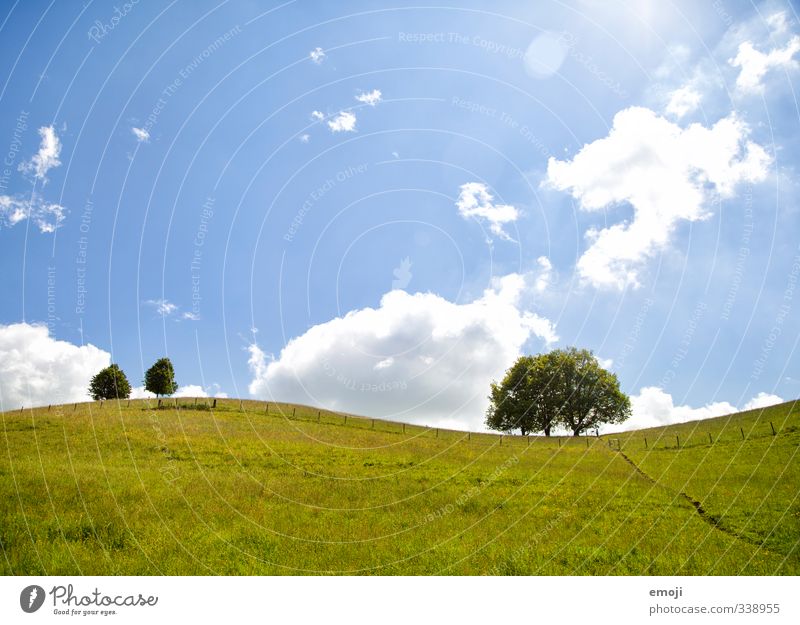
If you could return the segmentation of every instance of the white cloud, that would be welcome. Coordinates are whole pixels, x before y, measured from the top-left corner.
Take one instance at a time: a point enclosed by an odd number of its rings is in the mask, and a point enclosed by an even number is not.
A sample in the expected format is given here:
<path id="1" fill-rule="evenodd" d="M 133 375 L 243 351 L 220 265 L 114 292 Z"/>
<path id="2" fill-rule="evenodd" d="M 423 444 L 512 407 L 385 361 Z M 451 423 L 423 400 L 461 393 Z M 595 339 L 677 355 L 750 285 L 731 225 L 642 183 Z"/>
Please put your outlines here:
<path id="1" fill-rule="evenodd" d="M 695 111 L 699 107 L 701 100 L 701 95 L 692 85 L 685 85 L 669 93 L 669 100 L 665 109 L 666 113 L 678 118 L 680 118 Z"/>
<path id="2" fill-rule="evenodd" d="M 354 97 L 359 102 L 373 106 L 374 106 L 381 101 L 382 97 L 381 90 L 375 89 L 370 92 L 364 92 Z"/>
<path id="3" fill-rule="evenodd" d="M 616 431 L 641 429 L 723 416 L 740 411 L 737 407 L 726 401 L 712 402 L 700 407 L 692 407 L 688 405 L 675 405 L 672 396 L 659 387 L 642 387 L 638 394 L 631 396 L 632 417 L 623 424 L 606 427 L 602 431 Z M 745 404 L 742 410 L 748 410 L 776 404 L 783 401 L 780 397 L 762 392 Z"/>
<path id="4" fill-rule="evenodd" d="M 610 370 L 613 366 L 613 359 L 608 358 L 610 359 L 599 358 L 598 356 L 598 362 L 601 367 L 607 370 Z"/>
<path id="5" fill-rule="evenodd" d="M 539 256 L 536 261 L 539 268 L 539 270 L 534 279 L 534 291 L 541 293 L 549 289 L 553 282 L 552 262 L 545 256 Z"/>
<path id="6" fill-rule="evenodd" d="M 584 211 L 601 211 L 626 203 L 633 207 L 633 220 L 624 220 L 599 230 L 592 227 L 585 235 L 591 245 L 578 261 L 578 272 L 582 279 L 598 287 L 622 288 L 627 284 L 638 286 L 638 270 L 643 262 L 668 245 L 672 234 L 679 222 L 700 220 L 710 216 L 705 207 L 712 191 L 723 197 L 732 197 L 737 183 L 744 181 L 758 182 L 766 177 L 770 158 L 761 146 L 748 140 L 749 128 L 734 115 L 723 118 L 709 129 L 697 123 L 683 129 L 646 108 L 632 107 L 617 113 L 609 135 L 584 146 L 571 161 L 560 161 L 551 157 L 548 162 L 547 181 L 554 188 L 570 192 Z"/>
<path id="7" fill-rule="evenodd" d="M 173 396 L 178 398 L 195 397 L 207 397 L 209 396 L 206 390 L 199 385 L 190 384 L 180 386 Z"/>
<path id="8" fill-rule="evenodd" d="M 326 53 L 324 51 L 321 47 L 317 47 L 309 52 L 309 57 L 313 63 L 318 65 L 322 63 L 326 57 Z"/>
<path id="9" fill-rule="evenodd" d="M 61 143 L 53 126 L 42 126 L 38 131 L 41 138 L 39 151 L 30 160 L 22 162 L 18 168 L 21 172 L 32 175 L 44 183 L 47 181 L 46 175 L 49 170 L 61 164 L 59 157 L 61 149 Z"/>
<path id="10" fill-rule="evenodd" d="M 489 192 L 485 184 L 473 182 L 460 185 L 460 192 L 456 205 L 461 216 L 466 219 L 473 217 L 485 219 L 489 223 L 491 232 L 500 237 L 507 240 L 513 240 L 503 229 L 503 225 L 518 220 L 519 212 L 513 205 L 493 204 L 493 197 Z"/>
<path id="11" fill-rule="evenodd" d="M 329 127 L 332 132 L 343 132 L 341 131 L 350 132 L 355 131 L 356 120 L 356 116 L 352 113 L 348 111 L 340 111 L 338 114 L 327 122 Z"/>
<path id="12" fill-rule="evenodd" d="M 394 357 L 389 357 L 377 363 L 374 367 L 375 370 L 385 369 L 391 367 L 394 363 Z"/>
<path id="13" fill-rule="evenodd" d="M 151 306 L 155 307 L 156 311 L 160 316 L 164 317 L 169 316 L 174 313 L 178 310 L 178 306 L 172 303 L 165 299 L 159 299 L 155 300 L 147 300 L 145 303 Z"/>
<path id="14" fill-rule="evenodd" d="M 736 81 L 736 88 L 743 93 L 759 93 L 763 91 L 762 80 L 769 70 L 778 68 L 791 69 L 797 69 L 798 63 L 793 58 L 800 50 L 800 36 L 794 35 L 784 47 L 773 48 L 768 53 L 759 52 L 749 40 L 740 44 L 736 56 L 728 61 L 731 66 L 741 68 Z"/>
<path id="15" fill-rule="evenodd" d="M 786 12 L 780 11 L 768 16 L 766 19 L 768 25 L 773 34 L 777 35 L 785 33 L 788 29 L 788 24 L 786 18 Z"/>
<path id="16" fill-rule="evenodd" d="M 750 410 L 762 408 L 781 403 L 785 400 L 776 395 L 763 392 L 761 392 L 744 405 L 743 410 Z"/>
<path id="17" fill-rule="evenodd" d="M 457 304 L 431 293 L 410 294 L 399 289 L 384 294 L 378 307 L 355 310 L 342 317 L 315 326 L 288 343 L 277 358 L 269 357 L 254 343 L 250 347 L 249 365 L 253 376 L 249 390 L 253 397 L 316 404 L 334 409 L 424 423 L 475 428 L 483 425 L 490 380 L 501 378 L 529 340 L 535 337 L 548 344 L 558 340 L 553 325 L 546 319 L 520 309 L 519 302 L 525 287 L 524 278 L 516 273 L 494 280 L 492 287 L 471 303 Z"/>
<path id="18" fill-rule="evenodd" d="M 132 127 L 131 130 L 138 142 L 148 142 L 150 138 L 149 132 L 145 129 L 136 127 Z"/>
<path id="19" fill-rule="evenodd" d="M 192 312 L 185 312 L 181 315 L 183 319 L 187 320 L 196 321 L 200 320 L 200 315 Z"/>
<path id="20" fill-rule="evenodd" d="M 41 233 L 52 233 L 60 226 L 65 217 L 66 209 L 61 205 L 47 202 L 38 194 L 33 194 L 29 197 L 0 195 L 0 225 L 11 227 L 28 218 L 35 223 Z"/>
<path id="21" fill-rule="evenodd" d="M 325 116 L 321 111 L 315 110 L 310 115 L 312 119 L 316 121 L 320 121 L 324 119 L 326 117 Z"/>
<path id="22" fill-rule="evenodd" d="M 46 325 L 22 323 L 0 326 L 0 410 L 9 410 L 17 408 L 86 401 L 90 399 L 87 390 L 92 377 L 111 362 L 110 354 L 90 344 L 80 346 L 51 337 Z"/>
<path id="23" fill-rule="evenodd" d="M 205 388 L 199 385 L 191 384 L 179 386 L 178 390 L 171 397 L 182 398 L 205 397 L 227 398 L 229 396 L 220 390 L 220 386 L 215 383 Z M 135 399 L 156 398 L 155 394 L 145 390 L 144 386 L 138 386 L 131 389 L 131 399 Z"/>
<path id="24" fill-rule="evenodd" d="M 137 386 L 131 388 L 130 399 L 135 399 L 156 398 L 155 394 L 146 391 L 144 386 Z"/>
<path id="25" fill-rule="evenodd" d="M 310 135 L 306 133 L 301 135 L 300 134 L 299 140 L 300 142 L 305 143 L 309 143 L 310 139 Z"/>

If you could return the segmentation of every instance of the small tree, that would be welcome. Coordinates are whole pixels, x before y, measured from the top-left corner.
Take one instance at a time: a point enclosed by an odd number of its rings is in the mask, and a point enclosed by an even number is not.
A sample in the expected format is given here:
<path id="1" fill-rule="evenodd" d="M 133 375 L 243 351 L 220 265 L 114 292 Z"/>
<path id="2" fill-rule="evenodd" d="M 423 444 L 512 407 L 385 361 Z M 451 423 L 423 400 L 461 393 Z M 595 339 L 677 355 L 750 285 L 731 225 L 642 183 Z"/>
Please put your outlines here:
<path id="1" fill-rule="evenodd" d="M 169 358 L 160 358 L 146 371 L 144 381 L 146 390 L 157 395 L 171 395 L 178 389 L 178 385 L 175 380 L 174 368 Z"/>
<path id="2" fill-rule="evenodd" d="M 620 389 L 616 376 L 602 368 L 590 351 L 569 348 L 554 350 L 546 354 L 520 357 L 508 371 L 500 384 L 492 384 L 486 423 L 492 429 L 505 431 L 519 428 L 523 434 L 541 430 L 549 437 L 552 426 L 561 425 L 571 430 L 575 436 L 589 429 L 596 428 L 603 423 L 619 423 L 630 417 L 630 400 Z"/>
<path id="3" fill-rule="evenodd" d="M 131 387 L 125 373 L 115 364 L 111 364 L 110 366 L 103 369 L 92 378 L 88 389 L 89 393 L 94 400 L 107 399 L 127 399 L 130 395 Z"/>

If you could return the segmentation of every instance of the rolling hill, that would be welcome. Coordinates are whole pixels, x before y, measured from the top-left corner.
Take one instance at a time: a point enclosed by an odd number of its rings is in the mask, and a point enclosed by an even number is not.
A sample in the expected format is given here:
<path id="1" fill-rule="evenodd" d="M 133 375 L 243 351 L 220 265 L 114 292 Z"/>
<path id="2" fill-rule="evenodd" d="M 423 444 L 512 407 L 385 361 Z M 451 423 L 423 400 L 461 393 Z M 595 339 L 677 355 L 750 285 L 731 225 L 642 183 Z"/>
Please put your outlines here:
<path id="1" fill-rule="evenodd" d="M 249 401 L 172 400 L 90 403 L 0 413 L 0 540 L 3 575 L 268 574 L 636 574 L 747 575 L 800 574 L 800 401 L 703 421 L 599 437 L 557 438 L 506 436 L 439 430 L 318 410 L 309 407 Z"/>

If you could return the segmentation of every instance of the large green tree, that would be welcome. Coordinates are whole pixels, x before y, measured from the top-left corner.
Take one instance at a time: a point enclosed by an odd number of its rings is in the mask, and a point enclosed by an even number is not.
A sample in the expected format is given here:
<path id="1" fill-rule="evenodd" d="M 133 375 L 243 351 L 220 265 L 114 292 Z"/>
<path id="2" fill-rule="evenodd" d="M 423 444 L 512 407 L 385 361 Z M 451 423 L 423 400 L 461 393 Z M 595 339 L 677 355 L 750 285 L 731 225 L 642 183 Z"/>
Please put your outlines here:
<path id="1" fill-rule="evenodd" d="M 109 366 L 100 371 L 92 378 L 88 389 L 89 393 L 94 400 L 109 399 L 127 399 L 130 395 L 131 387 L 125 374 L 116 363 Z"/>
<path id="2" fill-rule="evenodd" d="M 175 375 L 173 366 L 169 358 L 160 358 L 146 371 L 144 381 L 146 390 L 157 395 L 171 395 L 178 389 L 178 385 L 175 381 Z"/>
<path id="3" fill-rule="evenodd" d="M 549 358 L 547 354 L 533 356 L 521 356 L 506 373 L 501 383 L 491 383 L 490 404 L 487 414 L 486 424 L 491 428 L 500 431 L 509 431 L 520 429 L 523 435 L 534 432 L 542 431 L 549 436 L 558 414 L 558 406 L 552 393 L 548 393 Z"/>
<path id="4" fill-rule="evenodd" d="M 554 350 L 546 354 L 520 357 L 508 371 L 500 384 L 492 384 L 486 423 L 492 429 L 506 431 L 519 428 L 523 435 L 532 432 L 542 431 L 549 436 L 553 427 L 562 426 L 577 436 L 604 423 L 621 423 L 631 415 L 630 400 L 620 389 L 616 375 L 604 369 L 590 350 L 573 348 Z"/>

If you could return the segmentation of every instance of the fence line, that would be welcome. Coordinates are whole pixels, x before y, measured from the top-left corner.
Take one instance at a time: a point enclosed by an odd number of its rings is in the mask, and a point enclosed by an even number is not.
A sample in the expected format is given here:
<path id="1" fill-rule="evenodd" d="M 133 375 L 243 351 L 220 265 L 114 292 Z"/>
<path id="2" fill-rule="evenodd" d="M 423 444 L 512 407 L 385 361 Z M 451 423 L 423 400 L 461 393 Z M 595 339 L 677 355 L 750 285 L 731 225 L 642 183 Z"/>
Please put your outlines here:
<path id="1" fill-rule="evenodd" d="M 121 408 L 124 401 L 126 407 L 140 403 L 147 409 L 182 409 L 238 411 L 248 414 L 259 414 L 304 422 L 342 426 L 385 433 L 406 434 L 407 428 L 410 434 L 438 439 L 504 446 L 519 444 L 529 447 L 532 439 L 539 445 L 555 439 L 554 447 L 559 449 L 571 440 L 576 441 L 584 440 L 587 449 L 593 447 L 595 441 L 605 440 L 608 447 L 621 451 L 623 443 L 628 450 L 639 443 L 644 450 L 676 450 L 734 442 L 738 439 L 723 440 L 724 427 L 715 440 L 711 432 L 705 432 L 707 443 L 702 431 L 681 442 L 680 433 L 675 433 L 675 446 L 665 444 L 659 447 L 658 443 L 670 433 L 666 430 L 651 444 L 646 436 L 614 437 L 587 433 L 581 436 L 536 436 L 505 433 L 489 433 L 433 428 L 429 426 L 354 415 L 307 406 L 300 406 L 301 412 L 298 416 L 298 405 L 284 405 L 256 400 L 221 400 L 218 408 L 218 398 L 179 398 L 171 397 L 83 402 L 73 404 L 73 412 L 80 405 L 104 410 L 110 407 Z M 765 432 L 745 435 L 743 427 L 739 427 L 742 442 L 780 434 L 770 420 L 768 432 L 765 424 L 760 424 Z M 38 411 L 50 412 L 52 406 L 28 408 L 31 413 Z M 457 436 L 440 436 L 440 430 L 443 435 L 452 434 Z M 27 410 L 21 406 L 19 413 Z M 155 406 L 151 403 L 153 399 L 157 400 Z M 376 424 L 385 426 L 376 429 Z"/>

